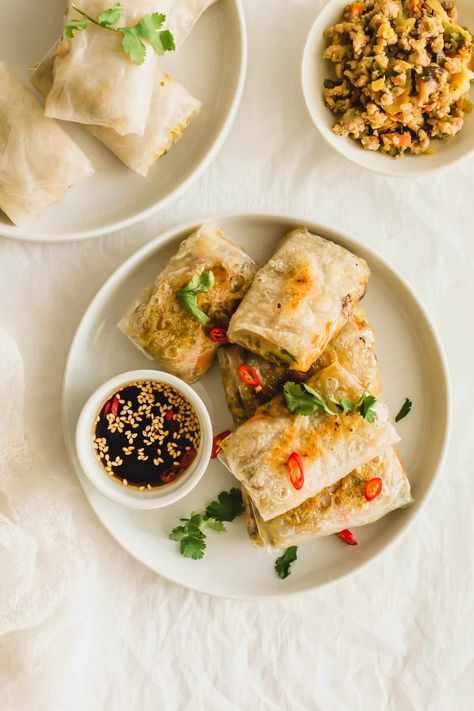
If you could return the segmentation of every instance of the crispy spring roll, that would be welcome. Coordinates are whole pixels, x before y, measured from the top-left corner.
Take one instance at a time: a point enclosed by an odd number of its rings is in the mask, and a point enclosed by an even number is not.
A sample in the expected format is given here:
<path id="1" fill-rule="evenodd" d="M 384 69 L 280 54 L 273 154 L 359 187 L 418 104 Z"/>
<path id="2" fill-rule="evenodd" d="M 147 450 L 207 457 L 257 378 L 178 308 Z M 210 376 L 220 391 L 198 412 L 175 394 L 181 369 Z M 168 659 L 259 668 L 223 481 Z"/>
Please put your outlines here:
<path id="1" fill-rule="evenodd" d="M 292 545 L 298 545 L 312 539 L 330 535 L 348 528 L 361 526 L 373 523 L 394 510 L 408 506 L 413 501 L 409 482 L 403 466 L 394 448 L 390 447 L 380 456 L 358 468 L 335 484 L 324 489 L 295 508 L 268 521 L 264 521 L 252 504 L 250 498 L 246 496 L 246 515 L 250 539 L 257 545 L 264 545 L 274 548 L 285 548 Z M 382 480 L 382 490 L 379 496 L 368 502 L 365 495 L 367 482 L 377 477 Z"/>
<path id="2" fill-rule="evenodd" d="M 255 414 L 258 408 L 266 403 L 279 393 L 287 380 L 296 381 L 306 381 L 311 375 L 337 361 L 356 375 L 367 392 L 376 395 L 380 392 L 380 376 L 375 349 L 375 339 L 372 327 L 368 324 L 363 307 L 359 303 L 355 308 L 347 323 L 332 340 L 318 360 L 313 364 L 308 372 L 295 371 L 284 366 L 275 364 L 236 345 L 228 346 L 219 350 L 218 357 L 227 405 L 237 426 L 249 419 Z M 241 365 L 249 366 L 257 371 L 261 386 L 257 389 L 246 384 L 239 375 L 239 369 Z"/>
<path id="3" fill-rule="evenodd" d="M 388 418 L 388 408 L 378 400 L 375 422 L 369 422 L 355 409 L 333 415 L 319 409 L 307 416 L 294 415 L 289 411 L 284 397 L 279 395 L 257 411 L 256 415 L 241 426 L 221 443 L 220 458 L 239 481 L 244 485 L 264 520 L 271 519 L 291 509 L 382 453 L 400 439 Z M 340 402 L 343 398 L 358 403 L 364 390 L 359 380 L 336 362 L 316 374 L 306 382 L 309 386 L 320 393 L 327 403 L 333 397 Z M 297 489 L 292 485 L 288 472 L 288 459 L 294 452 L 300 455 L 304 471 L 304 485 Z"/>
<path id="4" fill-rule="evenodd" d="M 0 207 L 16 225 L 21 225 L 37 217 L 49 206 L 63 198 L 77 181 L 93 174 L 93 168 L 89 160 L 63 129 L 53 120 L 45 117 L 42 106 L 33 91 L 27 87 L 6 64 L 0 62 Z"/>
<path id="5" fill-rule="evenodd" d="M 218 228 L 206 225 L 182 242 L 176 255 L 171 259 L 155 281 L 140 295 L 120 322 L 119 327 L 135 346 L 164 369 L 191 383 L 202 377 L 210 366 L 219 344 L 210 338 L 210 327 L 227 328 L 231 315 L 249 287 L 256 270 L 256 264 L 241 248 L 230 240 Z M 199 277 L 204 271 L 213 271 L 214 285 L 206 292 L 197 294 L 197 306 L 209 319 L 209 323 L 203 327 L 176 297 L 176 292 L 186 287 L 194 277 Z"/>
<path id="6" fill-rule="evenodd" d="M 254 545 L 281 548 L 297 545 L 311 539 L 337 533 L 345 528 L 365 525 L 374 522 L 394 510 L 409 505 L 412 501 L 410 485 L 402 464 L 395 450 L 390 447 L 386 452 L 346 476 L 289 511 L 267 521 L 263 520 L 246 491 L 242 489 L 248 533 Z M 347 324 L 330 343 L 312 368 L 323 369 L 337 362 L 356 375 L 360 382 L 373 396 L 378 396 L 381 389 L 380 372 L 376 355 L 374 331 L 367 321 L 363 308 L 358 304 Z M 238 361 L 226 355 L 235 349 L 245 354 L 244 350 L 234 346 L 220 350 L 219 355 L 227 403 L 236 424 L 254 415 L 266 396 L 280 388 L 289 376 L 289 371 L 260 359 L 260 374 L 262 390 L 258 393 L 252 388 L 236 381 L 229 372 L 229 363 L 238 368 Z M 365 490 L 367 482 L 378 476 L 382 481 L 382 493 L 372 501 L 366 501 Z M 253 367 L 258 367 L 254 356 Z M 249 362 L 242 358 L 241 362 Z"/>
<path id="7" fill-rule="evenodd" d="M 258 272 L 252 286 L 231 320 L 229 330 L 229 337 L 231 341 L 269 360 L 306 372 L 320 355 L 334 335 L 340 330 L 351 314 L 354 307 L 365 294 L 369 276 L 369 269 L 366 262 L 333 242 L 312 234 L 304 227 L 287 234 L 274 256 Z"/>
<path id="8" fill-rule="evenodd" d="M 150 109 L 143 137 L 136 134 L 120 135 L 112 129 L 101 126 L 85 125 L 86 129 L 122 161 L 129 168 L 146 177 L 153 164 L 162 156 L 181 138 L 191 121 L 200 112 L 201 102 L 196 99 L 180 84 L 164 73 L 156 70 Z M 32 84 L 43 96 L 47 96 L 51 88 L 53 80 L 53 68 L 57 47 L 53 46 L 34 70 L 31 77 Z"/>

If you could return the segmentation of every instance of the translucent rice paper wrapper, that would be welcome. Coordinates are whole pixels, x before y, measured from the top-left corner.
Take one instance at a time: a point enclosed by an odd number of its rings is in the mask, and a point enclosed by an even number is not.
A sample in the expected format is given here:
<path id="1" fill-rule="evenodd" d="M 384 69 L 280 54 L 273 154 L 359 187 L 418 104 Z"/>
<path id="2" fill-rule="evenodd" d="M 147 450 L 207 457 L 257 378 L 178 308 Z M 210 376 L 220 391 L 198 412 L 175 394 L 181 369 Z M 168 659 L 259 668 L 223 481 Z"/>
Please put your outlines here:
<path id="1" fill-rule="evenodd" d="M 46 115 L 53 118 L 107 127 L 122 135 L 133 133 L 143 136 L 148 118 L 155 76 L 154 54 L 151 47 L 147 47 L 145 61 L 140 65 L 134 64 L 124 52 L 121 45 L 122 35 L 96 26 L 91 23 L 85 31 L 76 31 L 71 39 L 62 34 L 54 64 L 54 81 L 46 101 Z M 119 23 L 123 26 L 135 25 L 143 15 L 160 10 L 160 0 L 122 0 L 123 12 Z M 79 7 L 94 19 L 111 6 L 110 0 L 83 0 Z M 69 1 L 64 24 L 74 19 L 83 19 Z"/>
<path id="2" fill-rule="evenodd" d="M 249 287 L 256 270 L 256 264 L 240 247 L 229 239 L 216 227 L 205 225 L 181 243 L 177 253 L 168 263 L 156 279 L 134 302 L 119 324 L 120 330 L 148 357 L 156 362 L 160 367 L 190 383 L 195 382 L 206 373 L 211 364 L 219 345 L 210 338 L 210 327 L 226 328 L 232 314 Z M 183 306 L 176 298 L 176 292 L 186 287 L 195 276 L 199 276 L 205 271 L 212 271 L 214 275 L 214 285 L 210 290 L 197 296 L 197 305 L 209 318 L 209 324 L 203 326 Z"/>
<path id="3" fill-rule="evenodd" d="M 172 147 L 183 135 L 192 119 L 199 114 L 201 102 L 193 97 L 183 86 L 159 70 L 157 60 L 155 57 L 155 76 L 149 115 L 143 137 L 133 134 L 122 136 L 111 129 L 92 125 L 84 127 L 122 161 L 125 165 L 141 175 L 146 176 L 154 163 Z M 46 97 L 51 88 L 53 80 L 53 67 L 57 49 L 54 45 L 34 70 L 31 77 L 32 85 Z"/>
<path id="4" fill-rule="evenodd" d="M 94 170 L 89 160 L 61 127 L 53 120 L 44 116 L 43 108 L 33 91 L 27 88 L 6 64 L 0 63 L 0 207 L 16 225 L 21 225 L 37 217 L 50 205 L 62 199 L 76 182 L 92 174 Z"/>
<path id="5" fill-rule="evenodd" d="M 401 461 L 394 448 L 389 448 L 385 453 L 359 468 L 333 485 L 324 489 L 315 496 L 308 499 L 296 508 L 268 521 L 264 521 L 247 495 L 245 503 L 247 508 L 246 516 L 250 538 L 257 545 L 265 545 L 272 548 L 283 548 L 304 543 L 309 540 L 334 534 L 346 529 L 362 526 L 375 522 L 392 511 L 409 505 L 413 501 L 409 482 Z M 382 491 L 374 500 L 367 501 L 365 493 L 367 482 L 376 477 L 382 479 Z"/>

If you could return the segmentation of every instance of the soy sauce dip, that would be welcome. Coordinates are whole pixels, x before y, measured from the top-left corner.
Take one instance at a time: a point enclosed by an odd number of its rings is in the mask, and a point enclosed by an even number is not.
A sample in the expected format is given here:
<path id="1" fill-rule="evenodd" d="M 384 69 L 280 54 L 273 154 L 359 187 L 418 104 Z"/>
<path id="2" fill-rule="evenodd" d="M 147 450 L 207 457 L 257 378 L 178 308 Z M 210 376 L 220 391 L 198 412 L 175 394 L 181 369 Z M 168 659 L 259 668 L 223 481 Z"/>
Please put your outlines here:
<path id="1" fill-rule="evenodd" d="M 185 397 L 170 385 L 159 381 L 143 380 L 131 382 L 118 388 L 101 407 L 94 420 L 93 435 L 93 444 L 96 457 L 105 473 L 122 485 L 142 490 L 158 488 L 174 482 L 186 472 L 197 456 L 201 440 L 199 420 L 193 407 Z"/>

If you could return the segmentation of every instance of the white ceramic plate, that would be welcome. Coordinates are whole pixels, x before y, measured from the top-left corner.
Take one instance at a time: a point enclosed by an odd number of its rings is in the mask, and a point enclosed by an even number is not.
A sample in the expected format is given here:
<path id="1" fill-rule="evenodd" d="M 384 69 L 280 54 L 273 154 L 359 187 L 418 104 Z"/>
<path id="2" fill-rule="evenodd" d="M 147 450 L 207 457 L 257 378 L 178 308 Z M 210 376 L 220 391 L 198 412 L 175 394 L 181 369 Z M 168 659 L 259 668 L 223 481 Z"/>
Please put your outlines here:
<path id="1" fill-rule="evenodd" d="M 134 511 L 113 503 L 95 490 L 81 470 L 75 449 L 75 433 L 77 418 L 84 403 L 95 388 L 113 375 L 126 370 L 149 367 L 150 361 L 140 354 L 116 328 L 116 323 L 134 297 L 151 281 L 175 252 L 180 241 L 194 231 L 196 224 L 181 226 L 159 236 L 126 261 L 107 281 L 86 311 L 71 348 L 65 374 L 63 396 L 63 416 L 66 441 L 75 468 L 89 501 L 102 522 L 120 544 L 151 569 L 182 585 L 211 594 L 240 598 L 260 598 L 285 595 L 312 589 L 344 577 L 373 559 L 397 539 L 413 520 L 426 499 L 441 465 L 447 442 L 449 423 L 449 392 L 447 370 L 441 347 L 424 309 L 402 278 L 376 254 L 355 239 L 324 226 L 299 219 L 266 215 L 226 215 L 205 220 L 218 225 L 261 265 L 270 257 L 281 237 L 294 227 L 304 224 L 311 230 L 343 245 L 366 259 L 372 271 L 368 294 L 363 302 L 376 331 L 386 399 L 395 415 L 408 395 L 414 403 L 412 413 L 398 425 L 402 439 L 400 451 L 409 471 L 416 503 L 408 509 L 395 512 L 376 524 L 357 530 L 358 547 L 348 547 L 334 536 L 300 546 L 298 561 L 291 576 L 282 582 L 273 571 L 274 555 L 254 548 L 249 542 L 243 517 L 228 525 L 228 533 L 221 535 L 210 533 L 205 557 L 200 562 L 183 558 L 167 535 L 182 517 L 194 510 L 202 510 L 220 491 L 236 485 L 236 481 L 218 461 L 212 461 L 199 485 L 178 503 L 158 511 Z M 218 368 L 215 364 L 211 370 L 195 387 L 209 409 L 215 433 L 234 428 L 225 401 Z"/>
<path id="2" fill-rule="evenodd" d="M 245 76 L 247 52 L 245 23 L 240 0 L 220 0 L 205 12 L 179 52 L 162 59 L 162 67 L 203 103 L 200 115 L 194 119 L 182 138 L 152 169 L 146 179 L 126 167 L 103 146 L 78 125 L 60 122 L 93 162 L 96 173 L 73 188 L 65 200 L 47 209 L 40 218 L 24 228 L 14 227 L 0 210 L 0 234 L 13 238 L 46 241 L 76 240 L 106 234 L 126 227 L 148 216 L 181 194 L 186 188 L 210 163 L 221 147 L 232 125 L 240 100 Z M 11 65 L 22 78 L 28 81 L 28 69 L 36 64 L 57 39 L 61 31 L 65 0 L 2 0 L 0 14 L 1 59 Z"/>
<path id="3" fill-rule="evenodd" d="M 302 69 L 302 79 L 303 91 L 309 112 L 316 126 L 325 140 L 338 152 L 351 161 L 371 171 L 392 177 L 410 177 L 446 167 L 454 164 L 471 154 L 474 150 L 474 112 L 466 116 L 465 126 L 452 141 L 433 141 L 432 146 L 437 152 L 433 155 L 406 155 L 402 159 L 396 160 L 381 153 L 364 150 L 358 143 L 349 138 L 338 136 L 331 130 L 336 121 L 334 114 L 325 106 L 323 95 L 323 86 L 325 78 L 332 78 L 332 63 L 321 58 L 328 42 L 324 37 L 325 30 L 340 20 L 344 8 L 349 4 L 349 0 L 328 0 L 310 30 L 303 54 Z M 455 0 L 459 10 L 459 22 L 474 31 L 474 3 L 470 0 Z"/>

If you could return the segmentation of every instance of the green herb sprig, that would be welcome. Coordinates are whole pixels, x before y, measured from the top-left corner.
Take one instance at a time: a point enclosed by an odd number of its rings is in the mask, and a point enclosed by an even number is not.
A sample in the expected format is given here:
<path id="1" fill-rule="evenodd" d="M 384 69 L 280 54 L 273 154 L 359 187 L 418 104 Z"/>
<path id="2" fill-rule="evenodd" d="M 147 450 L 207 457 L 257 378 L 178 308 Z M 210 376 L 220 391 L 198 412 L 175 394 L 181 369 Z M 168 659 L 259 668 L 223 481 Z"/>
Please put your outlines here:
<path id="1" fill-rule="evenodd" d="M 276 572 L 281 579 L 287 578 L 291 573 L 294 565 L 297 559 L 297 546 L 291 546 L 279 557 L 275 560 L 275 568 Z"/>
<path id="2" fill-rule="evenodd" d="M 65 33 L 68 38 L 72 38 L 77 31 L 85 31 L 91 23 L 105 30 L 122 33 L 122 47 L 125 53 L 134 64 L 141 65 L 145 60 L 147 49 L 147 43 L 151 45 L 154 51 L 161 56 L 166 52 L 175 50 L 174 37 L 170 31 L 161 29 L 166 19 L 166 14 L 156 12 L 144 15 L 134 26 L 126 27 L 119 27 L 118 25 L 121 19 L 123 8 L 119 1 L 114 6 L 103 11 L 96 20 L 74 4 L 71 6 L 80 14 L 83 19 L 74 19 L 65 25 Z"/>
<path id="3" fill-rule="evenodd" d="M 412 408 L 412 401 L 408 398 L 406 398 L 404 403 L 395 418 L 395 422 L 398 422 L 406 417 L 410 412 Z"/>
<path id="4" fill-rule="evenodd" d="M 176 526 L 169 534 L 169 539 L 179 542 L 180 553 L 184 556 L 197 560 L 203 558 L 206 547 L 206 527 L 220 533 L 227 532 L 223 521 L 229 522 L 244 512 L 241 490 L 233 487 L 230 491 L 224 491 L 220 493 L 217 500 L 211 502 L 207 507 L 204 515 L 197 512 L 192 512 L 189 518 L 182 518 L 183 525 Z"/>
<path id="5" fill-rule="evenodd" d="M 288 380 L 284 386 L 283 391 L 288 409 L 294 414 L 308 416 L 312 414 L 318 409 L 334 416 L 356 410 L 365 419 L 370 423 L 375 422 L 376 416 L 374 406 L 377 401 L 374 396 L 363 393 L 361 397 L 357 403 L 349 399 L 345 398 L 338 400 L 331 395 L 329 399 L 331 403 L 335 405 L 334 409 L 329 406 L 320 393 L 319 393 L 305 383 L 295 383 Z"/>
<path id="6" fill-rule="evenodd" d="M 194 276 L 187 286 L 177 291 L 175 295 L 177 299 L 181 304 L 200 324 L 204 326 L 208 324 L 210 320 L 208 316 L 197 306 L 197 294 L 207 292 L 214 286 L 214 275 L 212 271 L 205 271 L 198 275 Z"/>

